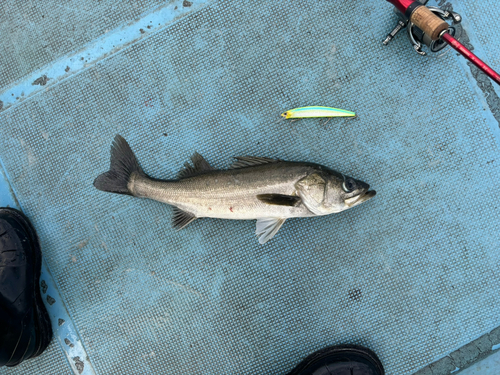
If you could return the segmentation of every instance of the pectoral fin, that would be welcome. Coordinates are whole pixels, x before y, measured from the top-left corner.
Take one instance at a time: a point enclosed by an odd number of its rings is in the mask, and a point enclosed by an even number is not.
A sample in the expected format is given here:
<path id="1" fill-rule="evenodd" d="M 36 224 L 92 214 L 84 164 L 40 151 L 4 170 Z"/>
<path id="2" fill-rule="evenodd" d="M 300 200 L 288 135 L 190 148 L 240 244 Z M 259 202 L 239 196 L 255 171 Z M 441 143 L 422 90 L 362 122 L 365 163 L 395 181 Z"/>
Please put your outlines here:
<path id="1" fill-rule="evenodd" d="M 259 238 L 259 243 L 262 244 L 266 243 L 269 240 L 274 237 L 274 236 L 279 230 L 283 224 L 287 220 L 284 218 L 263 218 L 257 219 L 256 228 L 256 234 Z"/>
<path id="2" fill-rule="evenodd" d="M 296 196 L 285 195 L 279 194 L 261 194 L 256 197 L 262 202 L 270 205 L 289 206 L 293 207 L 298 205 L 301 201 L 300 197 Z"/>

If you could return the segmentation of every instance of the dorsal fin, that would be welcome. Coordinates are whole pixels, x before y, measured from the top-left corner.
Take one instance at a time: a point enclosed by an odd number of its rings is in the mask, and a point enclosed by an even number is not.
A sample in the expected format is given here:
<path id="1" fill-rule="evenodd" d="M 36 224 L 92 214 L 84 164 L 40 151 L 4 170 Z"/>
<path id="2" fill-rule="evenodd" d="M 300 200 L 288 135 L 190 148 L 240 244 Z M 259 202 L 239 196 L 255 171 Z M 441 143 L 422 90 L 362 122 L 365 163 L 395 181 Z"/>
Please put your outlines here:
<path id="1" fill-rule="evenodd" d="M 266 164 L 279 162 L 282 160 L 260 157 L 245 156 L 241 157 L 234 157 L 237 161 L 232 164 L 230 168 L 231 169 L 236 169 L 249 167 Z"/>
<path id="2" fill-rule="evenodd" d="M 187 162 L 184 164 L 184 168 L 178 173 L 178 178 L 184 178 L 191 177 L 215 170 L 199 153 L 195 152 L 191 158 L 192 163 L 193 165 Z"/>

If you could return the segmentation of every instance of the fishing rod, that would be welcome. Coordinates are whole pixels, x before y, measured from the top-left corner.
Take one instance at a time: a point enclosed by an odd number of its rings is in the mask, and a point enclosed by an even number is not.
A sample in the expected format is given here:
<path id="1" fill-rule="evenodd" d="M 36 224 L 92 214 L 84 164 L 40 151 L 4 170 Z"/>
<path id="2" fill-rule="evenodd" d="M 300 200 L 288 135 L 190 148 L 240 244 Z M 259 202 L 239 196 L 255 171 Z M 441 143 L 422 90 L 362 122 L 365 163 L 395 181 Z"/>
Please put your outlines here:
<path id="1" fill-rule="evenodd" d="M 426 6 L 429 0 L 386 0 L 395 6 L 395 12 L 399 18 L 398 24 L 388 35 L 382 44 L 387 45 L 403 28 L 407 28 L 409 38 L 416 52 L 421 55 L 428 54 L 422 50 L 423 45 L 427 46 L 431 52 L 438 52 L 449 45 L 470 61 L 500 86 L 500 75 L 456 39 L 458 28 L 455 26 L 462 21 L 462 17 L 456 12 L 451 12 L 435 7 Z M 447 21 L 451 21 L 450 25 Z"/>

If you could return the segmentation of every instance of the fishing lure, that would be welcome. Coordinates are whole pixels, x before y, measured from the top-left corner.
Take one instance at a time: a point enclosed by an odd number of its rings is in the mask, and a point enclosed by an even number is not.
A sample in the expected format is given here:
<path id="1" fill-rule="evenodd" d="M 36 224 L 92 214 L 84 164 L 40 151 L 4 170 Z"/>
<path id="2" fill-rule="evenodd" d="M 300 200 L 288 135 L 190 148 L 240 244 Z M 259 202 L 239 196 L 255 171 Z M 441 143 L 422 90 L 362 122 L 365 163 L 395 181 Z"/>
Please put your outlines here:
<path id="1" fill-rule="evenodd" d="M 330 107 L 320 106 L 308 106 L 306 107 L 302 107 L 289 110 L 280 115 L 286 119 L 314 118 L 335 117 L 354 117 L 357 115 L 353 112 L 349 111 Z"/>

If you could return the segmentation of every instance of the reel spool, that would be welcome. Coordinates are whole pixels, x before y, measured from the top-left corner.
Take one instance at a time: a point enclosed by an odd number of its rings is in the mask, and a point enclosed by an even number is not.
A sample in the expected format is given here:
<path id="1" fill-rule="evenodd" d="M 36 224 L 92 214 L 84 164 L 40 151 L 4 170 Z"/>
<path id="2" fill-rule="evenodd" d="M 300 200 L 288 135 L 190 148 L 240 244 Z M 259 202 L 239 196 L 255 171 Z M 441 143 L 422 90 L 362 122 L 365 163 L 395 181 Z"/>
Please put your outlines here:
<path id="1" fill-rule="evenodd" d="M 398 23 L 394 29 L 388 35 L 382 44 L 386 45 L 394 38 L 396 34 L 404 28 L 407 28 L 407 35 L 415 52 L 422 56 L 428 55 L 428 52 L 424 51 L 422 47 L 426 46 L 428 51 L 436 54 L 449 45 L 441 39 L 434 40 L 412 22 L 402 13 L 398 9 L 394 8 L 394 11 L 397 15 L 399 19 Z M 449 24 L 448 33 L 452 36 L 459 40 L 461 36 L 460 28 L 455 27 L 462 22 L 462 18 L 458 13 L 447 11 L 437 7 L 428 6 L 427 9 L 428 9 L 441 19 Z M 424 6 L 428 1 L 420 1 Z"/>
<path id="2" fill-rule="evenodd" d="M 461 36 L 462 27 L 457 27 L 463 18 L 457 13 L 434 7 L 427 7 L 428 0 L 386 0 L 395 6 L 395 11 L 399 18 L 398 24 L 388 35 L 382 44 L 387 45 L 401 29 L 407 28 L 407 34 L 414 49 L 419 55 L 424 56 L 429 54 L 422 49 L 425 45 L 429 51 L 433 52 L 432 56 L 440 56 L 435 52 L 440 52 L 448 45 L 450 46 L 472 63 L 495 82 L 500 85 L 500 74 L 483 61 L 464 45 L 458 41 Z"/>

